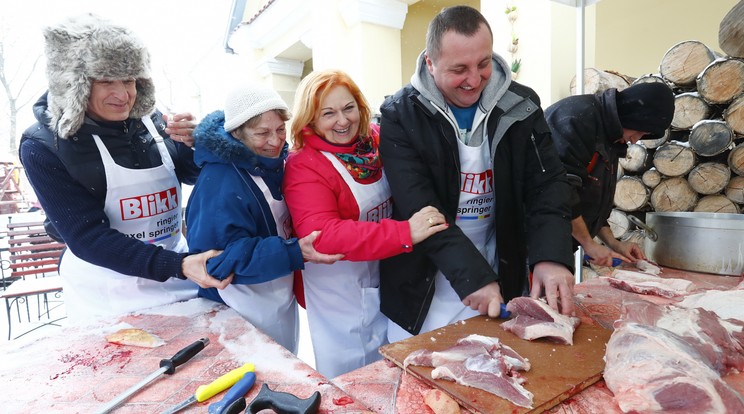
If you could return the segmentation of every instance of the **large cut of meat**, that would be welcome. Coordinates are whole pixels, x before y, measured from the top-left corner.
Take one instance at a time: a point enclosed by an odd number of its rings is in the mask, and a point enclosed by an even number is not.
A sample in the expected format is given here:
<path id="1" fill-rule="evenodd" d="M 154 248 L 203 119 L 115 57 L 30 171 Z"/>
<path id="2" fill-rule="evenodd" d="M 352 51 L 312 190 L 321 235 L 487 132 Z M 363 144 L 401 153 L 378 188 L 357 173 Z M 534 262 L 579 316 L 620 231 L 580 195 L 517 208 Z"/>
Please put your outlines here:
<path id="1" fill-rule="evenodd" d="M 623 412 L 662 413 L 694 413 L 698 414 L 729 413 L 744 413 L 744 399 L 721 379 L 720 375 L 697 350 L 683 338 L 663 328 L 632 323 L 621 322 L 615 329 L 608 343 L 605 357 L 606 363 L 604 374 L 605 381 Z"/>
<path id="2" fill-rule="evenodd" d="M 627 291 L 647 295 L 655 295 L 670 298 L 686 295 L 695 290 L 696 286 L 691 282 L 683 279 L 671 278 L 664 278 L 650 274 L 618 269 L 614 269 L 608 280 L 610 284 L 615 287 Z"/>
<path id="3" fill-rule="evenodd" d="M 519 297 L 511 300 L 507 305 L 507 310 L 512 313 L 513 318 L 501 324 L 502 328 L 526 340 L 532 340 L 543 338 L 559 343 L 573 345 L 573 333 L 580 323 L 580 318 L 565 316 L 555 311 L 543 301 L 526 297 Z"/>
<path id="4" fill-rule="evenodd" d="M 494 358 L 485 354 L 469 358 L 464 361 L 444 364 L 436 367 L 431 374 L 433 379 L 445 379 L 452 380 L 462 385 L 481 389 L 506 399 L 518 406 L 531 408 L 533 401 L 533 394 L 522 386 L 523 377 L 516 377 L 508 375 L 509 371 L 503 359 Z"/>
<path id="5" fill-rule="evenodd" d="M 715 313 L 722 319 L 733 319 L 744 322 L 744 289 L 739 287 L 728 290 L 710 290 L 700 293 L 689 295 L 682 300 L 678 305 L 687 308 L 702 308 Z"/>
<path id="6" fill-rule="evenodd" d="M 701 308 L 686 309 L 673 305 L 659 305 L 645 301 L 638 300 L 623 303 L 621 314 L 622 323 L 636 323 L 665 329 L 678 335 L 697 350 L 699 354 L 705 358 L 710 366 L 720 373 L 725 373 L 744 370 L 744 344 L 739 340 L 742 336 L 742 326 L 733 326 L 724 322 L 713 313 Z"/>
<path id="7" fill-rule="evenodd" d="M 432 379 L 447 379 L 463 385 L 481 389 L 506 399 L 515 404 L 524 407 L 532 407 L 533 395 L 521 385 L 527 380 L 517 371 L 526 371 L 530 369 L 530 363 L 510 347 L 500 342 L 498 338 L 479 335 L 474 334 L 461 339 L 453 346 L 442 351 L 433 351 L 426 349 L 422 349 L 411 352 L 404 360 L 404 368 L 410 365 L 435 367 L 432 373 Z"/>

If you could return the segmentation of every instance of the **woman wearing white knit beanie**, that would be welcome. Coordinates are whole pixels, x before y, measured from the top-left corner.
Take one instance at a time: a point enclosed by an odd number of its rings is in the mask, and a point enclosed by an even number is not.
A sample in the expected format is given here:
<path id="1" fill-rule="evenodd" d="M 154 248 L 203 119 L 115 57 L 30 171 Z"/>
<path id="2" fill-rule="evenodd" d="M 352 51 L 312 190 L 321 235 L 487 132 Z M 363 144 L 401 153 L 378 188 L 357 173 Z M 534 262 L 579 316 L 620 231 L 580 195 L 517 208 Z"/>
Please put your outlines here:
<path id="1" fill-rule="evenodd" d="M 192 253 L 216 249 L 224 251 L 207 262 L 207 272 L 219 279 L 225 279 L 234 274 L 232 283 L 222 290 L 200 289 L 200 296 L 226 304 L 234 309 L 247 320 L 293 353 L 297 353 L 298 331 L 298 315 L 297 302 L 293 293 L 293 273 L 304 268 L 304 262 L 331 263 L 339 259 L 340 255 L 324 255 L 315 251 L 312 243 L 320 232 L 316 232 L 301 239 L 291 237 L 291 222 L 281 190 L 285 159 L 287 155 L 286 122 L 289 118 L 288 108 L 277 92 L 263 85 L 243 85 L 233 89 L 226 98 L 224 111 L 219 110 L 207 115 L 195 130 L 195 161 L 202 171 L 189 200 L 186 218 L 188 228 L 187 237 Z"/>

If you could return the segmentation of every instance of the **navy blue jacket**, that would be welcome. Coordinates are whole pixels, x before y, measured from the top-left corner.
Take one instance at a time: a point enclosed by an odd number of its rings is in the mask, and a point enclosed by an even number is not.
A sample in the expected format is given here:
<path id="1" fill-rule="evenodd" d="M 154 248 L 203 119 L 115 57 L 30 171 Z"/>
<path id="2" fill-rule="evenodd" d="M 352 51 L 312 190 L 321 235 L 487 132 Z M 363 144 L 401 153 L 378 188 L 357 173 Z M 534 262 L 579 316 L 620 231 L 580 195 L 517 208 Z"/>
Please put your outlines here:
<path id="1" fill-rule="evenodd" d="M 207 263 L 207 272 L 217 279 L 223 279 L 234 273 L 233 284 L 254 284 L 269 281 L 303 268 L 303 257 L 296 237 L 286 240 L 278 236 L 276 223 L 262 192 L 250 176 L 261 176 L 276 199 L 281 199 L 281 183 L 287 151 L 286 145 L 280 157 L 275 159 L 258 156 L 224 130 L 224 111 L 217 111 L 210 114 L 199 124 L 194 132 L 195 144 L 195 161 L 202 171 L 190 197 L 186 214 L 188 243 L 191 252 L 200 252 L 212 249 L 223 250 L 220 255 L 210 259 Z M 201 296 L 214 297 L 203 292 L 199 292 Z"/>

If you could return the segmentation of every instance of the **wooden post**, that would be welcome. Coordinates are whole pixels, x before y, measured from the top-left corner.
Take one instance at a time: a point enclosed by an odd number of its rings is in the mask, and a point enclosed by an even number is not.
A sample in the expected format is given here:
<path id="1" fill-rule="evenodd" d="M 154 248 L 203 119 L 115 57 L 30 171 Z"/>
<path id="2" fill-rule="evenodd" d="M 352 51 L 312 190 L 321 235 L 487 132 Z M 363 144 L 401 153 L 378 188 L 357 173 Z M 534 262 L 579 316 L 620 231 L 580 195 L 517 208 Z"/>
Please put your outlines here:
<path id="1" fill-rule="evenodd" d="M 613 235 L 617 240 L 626 234 L 629 230 L 631 226 L 630 220 L 627 218 L 627 214 L 622 211 L 617 209 L 613 209 L 610 214 L 607 220 Z"/>
<path id="2" fill-rule="evenodd" d="M 721 58 L 716 60 L 709 65 L 701 72 L 697 78 L 697 91 L 708 103 L 715 104 L 723 104 L 731 102 L 734 98 L 744 93 L 744 61 L 736 58 Z"/>
<path id="3" fill-rule="evenodd" d="M 694 86 L 697 77 L 707 65 L 708 66 L 716 57 L 715 53 L 703 43 L 695 40 L 689 40 L 678 43 L 668 50 L 663 57 L 660 66 L 660 73 L 663 78 L 678 86 Z"/>
<path id="4" fill-rule="evenodd" d="M 738 145 L 729 153 L 728 160 L 728 165 L 732 172 L 740 176 L 744 176 L 744 143 Z"/>
<path id="5" fill-rule="evenodd" d="M 711 109 L 708 103 L 702 98 L 698 92 L 685 92 L 675 96 L 675 109 L 673 119 L 671 123 L 672 128 L 685 130 L 691 128 L 696 123 L 709 117 Z"/>
<path id="6" fill-rule="evenodd" d="M 651 204 L 655 211 L 662 212 L 679 212 L 690 211 L 696 205 L 698 197 L 697 193 L 693 190 L 687 180 L 683 177 L 672 177 L 661 182 L 651 193 Z"/>
<path id="7" fill-rule="evenodd" d="M 698 212 L 720 213 L 735 214 L 741 213 L 738 205 L 725 196 L 720 194 L 716 194 L 714 195 L 707 195 L 699 200 L 693 211 Z"/>
<path id="8" fill-rule="evenodd" d="M 719 28 L 719 34 L 718 39 L 721 50 L 731 56 L 738 57 L 744 57 L 744 1 L 739 1 L 724 17 L 721 22 Z"/>
<path id="9" fill-rule="evenodd" d="M 700 194 L 709 195 L 719 193 L 726 188 L 731 176 L 731 171 L 727 165 L 721 163 L 711 162 L 699 164 L 691 170 L 688 176 L 688 181 L 693 190 Z"/>
<path id="10" fill-rule="evenodd" d="M 736 203 L 740 204 L 744 204 L 744 177 L 740 176 L 736 176 L 731 178 L 725 190 L 726 197 Z"/>
<path id="11" fill-rule="evenodd" d="M 592 94 L 603 91 L 607 89 L 614 88 L 622 90 L 628 87 L 630 83 L 627 78 L 614 72 L 601 70 L 594 68 L 585 68 L 583 72 L 584 80 L 584 94 Z M 576 78 L 574 77 L 570 84 L 570 91 L 571 95 L 575 95 L 576 85 Z"/>
<path id="12" fill-rule="evenodd" d="M 723 118 L 733 130 L 735 132 L 740 135 L 744 135 L 744 95 L 741 95 L 730 103 L 723 114 Z"/>
<path id="13" fill-rule="evenodd" d="M 663 175 L 667 177 L 673 177 L 682 176 L 688 173 L 695 165 L 697 161 L 697 157 L 690 147 L 682 145 L 676 142 L 670 142 L 661 146 L 655 151 L 653 163 L 654 167 Z"/>
<path id="14" fill-rule="evenodd" d="M 648 188 L 652 189 L 656 187 L 662 181 L 663 177 L 655 168 L 652 168 L 647 170 L 643 173 L 641 177 L 642 181 Z"/>
<path id="15" fill-rule="evenodd" d="M 648 204 L 649 196 L 649 190 L 642 182 L 640 178 L 632 176 L 624 176 L 617 182 L 616 189 L 614 196 L 614 203 L 617 209 L 627 212 L 637 211 Z"/>
<path id="16" fill-rule="evenodd" d="M 714 156 L 722 153 L 732 146 L 734 135 L 732 130 L 725 121 L 719 120 L 702 120 L 694 125 L 689 135 L 688 142 L 695 153 L 702 156 Z"/>
<path id="17" fill-rule="evenodd" d="M 635 173 L 646 169 L 649 167 L 648 160 L 648 151 L 643 145 L 637 144 L 630 144 L 628 147 L 625 158 L 619 159 L 619 163 L 625 172 Z"/>

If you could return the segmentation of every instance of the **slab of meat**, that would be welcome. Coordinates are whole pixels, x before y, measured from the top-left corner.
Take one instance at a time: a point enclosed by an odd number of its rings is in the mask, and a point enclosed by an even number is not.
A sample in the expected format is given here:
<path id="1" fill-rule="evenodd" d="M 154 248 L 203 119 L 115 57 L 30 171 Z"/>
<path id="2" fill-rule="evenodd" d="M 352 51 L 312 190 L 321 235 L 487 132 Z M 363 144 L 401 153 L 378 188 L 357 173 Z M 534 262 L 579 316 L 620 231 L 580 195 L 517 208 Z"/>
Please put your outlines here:
<path id="1" fill-rule="evenodd" d="M 679 336 L 663 328 L 623 322 L 618 324 L 607 345 L 604 379 L 623 412 L 656 413 L 694 413 L 698 414 L 729 413 L 744 413 L 744 401 L 739 394 L 722 381 L 719 374 L 698 351 Z"/>
<path id="2" fill-rule="evenodd" d="M 608 280 L 610 284 L 615 287 L 627 291 L 647 295 L 655 295 L 670 298 L 687 295 L 696 289 L 695 284 L 687 280 L 674 278 L 662 278 L 654 275 L 626 270 L 614 269 Z"/>
<path id="3" fill-rule="evenodd" d="M 665 329 L 678 335 L 699 352 L 717 372 L 722 373 L 744 370 L 744 347 L 737 337 L 742 331 L 742 326 L 736 327 L 726 324 L 712 312 L 699 308 L 687 309 L 672 305 L 658 305 L 646 301 L 639 300 L 623 303 L 621 314 L 621 323 L 636 323 Z"/>
<path id="4" fill-rule="evenodd" d="M 648 261 L 640 259 L 635 262 L 635 266 L 642 272 L 654 275 L 661 273 L 661 268 L 654 264 Z"/>
<path id="5" fill-rule="evenodd" d="M 498 338 L 479 335 L 473 335 L 459 339 L 455 345 L 442 351 L 434 351 L 422 349 L 411 352 L 404 360 L 404 369 L 410 365 L 434 367 L 431 374 L 433 379 L 447 379 L 463 385 L 481 389 L 506 399 L 515 404 L 524 407 L 531 407 L 533 395 L 521 385 L 527 381 L 518 371 L 526 371 L 530 369 L 530 363 L 513 349 L 502 343 Z"/>
<path id="6" fill-rule="evenodd" d="M 734 319 L 740 321 L 744 321 L 744 289 L 738 288 L 727 290 L 710 290 L 700 293 L 689 295 L 677 305 L 687 308 L 702 308 L 715 313 L 722 319 Z"/>
<path id="7" fill-rule="evenodd" d="M 511 300 L 507 305 L 507 310 L 512 313 L 513 318 L 501 324 L 502 328 L 526 340 L 534 340 L 540 338 L 545 338 L 552 341 L 563 344 L 573 345 L 573 333 L 580 323 L 580 318 L 562 315 L 551 308 L 544 301 L 525 297 L 519 297 Z"/>
<path id="8" fill-rule="evenodd" d="M 473 357 L 461 362 L 449 363 L 436 367 L 432 372 L 432 379 L 446 379 L 454 381 L 462 385 L 481 389 L 506 399 L 518 406 L 532 408 L 533 394 L 521 385 L 520 380 L 507 375 L 507 368 L 504 361 L 484 355 Z"/>

